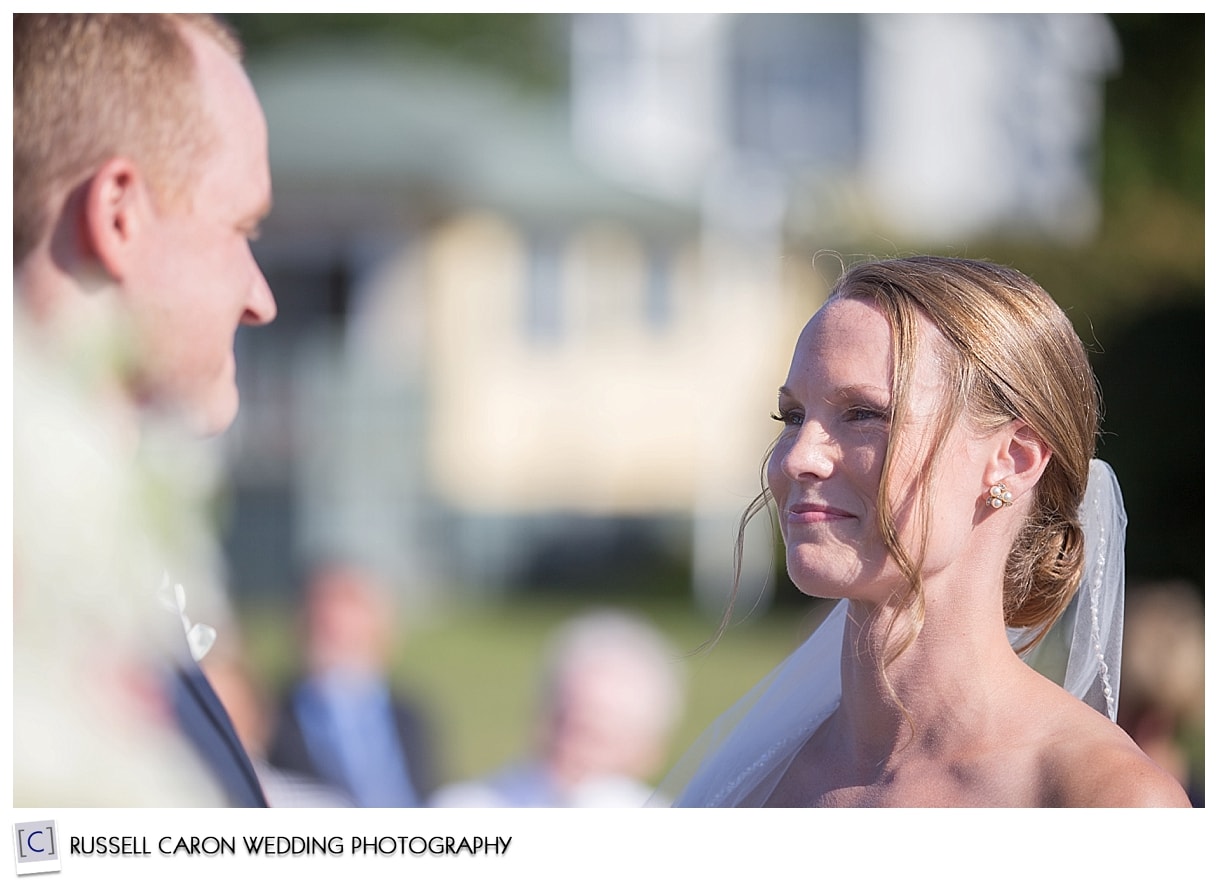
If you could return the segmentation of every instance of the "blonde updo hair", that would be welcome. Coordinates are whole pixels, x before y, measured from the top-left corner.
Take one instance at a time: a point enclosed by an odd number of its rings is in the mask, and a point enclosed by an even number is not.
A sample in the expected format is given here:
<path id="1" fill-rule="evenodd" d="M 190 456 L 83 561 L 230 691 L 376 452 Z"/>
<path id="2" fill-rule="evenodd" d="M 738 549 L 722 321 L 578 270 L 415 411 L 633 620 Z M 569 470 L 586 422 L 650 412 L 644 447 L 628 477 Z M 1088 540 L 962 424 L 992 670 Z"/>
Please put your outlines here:
<path id="1" fill-rule="evenodd" d="M 1031 507 L 1006 562 L 1003 603 L 1006 626 L 1027 630 L 1020 652 L 1037 644 L 1066 608 L 1078 587 L 1084 563 L 1084 540 L 1078 514 L 1085 490 L 1099 426 L 1099 392 L 1084 346 L 1064 312 L 1036 282 L 1016 270 L 984 261 L 933 256 L 917 256 L 858 264 L 843 273 L 828 299 L 857 298 L 878 307 L 889 319 L 893 344 L 892 434 L 881 473 L 879 500 L 880 529 L 886 545 L 909 582 L 908 603 L 913 614 L 910 632 L 890 647 L 890 660 L 910 644 L 920 629 L 924 607 L 920 569 L 922 549 L 905 549 L 897 537 L 889 493 L 890 465 L 900 437 L 910 378 L 918 350 L 918 316 L 929 320 L 946 342 L 937 354 L 943 373 L 944 402 L 926 462 L 922 466 L 922 490 L 918 499 L 922 525 L 929 524 L 925 489 L 936 473 L 941 440 L 961 414 L 980 432 L 994 430 L 1013 419 L 1021 420 L 1046 443 L 1053 455 L 1034 490 Z"/>

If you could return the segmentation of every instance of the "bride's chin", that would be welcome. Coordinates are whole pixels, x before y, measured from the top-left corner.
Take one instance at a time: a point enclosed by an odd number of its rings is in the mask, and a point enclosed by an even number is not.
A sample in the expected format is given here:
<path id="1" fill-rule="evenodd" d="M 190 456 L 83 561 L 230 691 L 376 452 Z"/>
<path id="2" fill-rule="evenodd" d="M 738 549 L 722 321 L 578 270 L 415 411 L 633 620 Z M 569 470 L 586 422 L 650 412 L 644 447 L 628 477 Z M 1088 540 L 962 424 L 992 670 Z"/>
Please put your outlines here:
<path id="1" fill-rule="evenodd" d="M 849 585 L 839 580 L 825 577 L 824 575 L 798 571 L 793 568 L 789 567 L 788 574 L 792 582 L 801 593 L 809 597 L 820 599 L 839 599 L 849 596 L 850 592 Z"/>
<path id="2" fill-rule="evenodd" d="M 797 560 L 787 560 L 787 570 L 790 580 L 801 593 L 811 598 L 835 600 L 840 599 L 868 599 L 874 592 L 874 587 L 871 583 L 872 574 L 859 567 L 856 562 L 839 562 L 839 567 L 825 566 L 824 555 L 817 555 L 814 560 L 802 564 Z"/>
<path id="3" fill-rule="evenodd" d="M 889 557 L 874 558 L 846 543 L 801 543 L 787 547 L 786 568 L 790 580 L 801 593 L 811 598 L 877 601 L 891 589 L 890 582 L 899 575 Z"/>

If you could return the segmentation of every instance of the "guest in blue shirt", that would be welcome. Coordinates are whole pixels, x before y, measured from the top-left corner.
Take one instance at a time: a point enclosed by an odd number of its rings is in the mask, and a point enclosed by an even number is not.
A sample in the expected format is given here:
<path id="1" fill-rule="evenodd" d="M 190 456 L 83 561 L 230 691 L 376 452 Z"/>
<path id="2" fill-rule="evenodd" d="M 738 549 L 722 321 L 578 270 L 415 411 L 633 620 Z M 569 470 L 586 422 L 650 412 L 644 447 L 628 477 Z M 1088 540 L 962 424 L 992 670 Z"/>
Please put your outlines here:
<path id="1" fill-rule="evenodd" d="M 395 691 L 387 669 L 394 633 L 393 600 L 372 572 L 347 563 L 326 563 L 315 568 L 307 581 L 304 610 L 305 671 L 285 695 L 267 758 L 276 766 L 310 774 L 346 792 L 354 805 L 368 807 L 410 807 L 424 804 L 433 786 L 434 770 L 430 741 L 423 713 L 415 704 Z"/>

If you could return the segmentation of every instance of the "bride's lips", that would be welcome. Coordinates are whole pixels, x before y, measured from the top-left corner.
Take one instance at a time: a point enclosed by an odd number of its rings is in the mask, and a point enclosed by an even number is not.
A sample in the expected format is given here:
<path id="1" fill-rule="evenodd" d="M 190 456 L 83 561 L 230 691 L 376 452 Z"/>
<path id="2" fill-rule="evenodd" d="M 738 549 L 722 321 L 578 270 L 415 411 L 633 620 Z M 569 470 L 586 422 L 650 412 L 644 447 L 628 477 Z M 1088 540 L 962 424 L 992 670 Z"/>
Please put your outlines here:
<path id="1" fill-rule="evenodd" d="M 797 503 L 789 506 L 787 510 L 787 522 L 793 524 L 811 524 L 828 523 L 853 518 L 852 514 L 841 509 L 818 503 Z"/>

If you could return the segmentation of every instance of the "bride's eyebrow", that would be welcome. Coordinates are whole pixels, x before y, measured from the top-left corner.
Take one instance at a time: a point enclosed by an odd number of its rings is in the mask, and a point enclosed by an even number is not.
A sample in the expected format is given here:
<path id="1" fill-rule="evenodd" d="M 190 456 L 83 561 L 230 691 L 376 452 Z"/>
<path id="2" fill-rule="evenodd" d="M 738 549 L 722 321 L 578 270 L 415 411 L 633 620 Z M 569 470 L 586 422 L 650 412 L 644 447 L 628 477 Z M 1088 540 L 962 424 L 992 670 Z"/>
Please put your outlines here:
<path id="1" fill-rule="evenodd" d="M 887 403 L 890 397 L 889 390 L 885 387 L 862 383 L 864 384 L 849 384 L 837 387 L 823 395 L 823 400 L 831 402 L 856 399 L 860 398 L 873 403 Z M 787 398 L 798 401 L 799 399 L 788 386 L 779 386 L 778 393 L 779 398 Z"/>
<path id="2" fill-rule="evenodd" d="M 862 384 L 850 384 L 838 387 L 826 396 L 826 400 L 835 400 L 861 398 L 871 401 L 880 402 L 886 402 L 890 396 L 889 388 L 864 383 Z"/>

